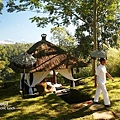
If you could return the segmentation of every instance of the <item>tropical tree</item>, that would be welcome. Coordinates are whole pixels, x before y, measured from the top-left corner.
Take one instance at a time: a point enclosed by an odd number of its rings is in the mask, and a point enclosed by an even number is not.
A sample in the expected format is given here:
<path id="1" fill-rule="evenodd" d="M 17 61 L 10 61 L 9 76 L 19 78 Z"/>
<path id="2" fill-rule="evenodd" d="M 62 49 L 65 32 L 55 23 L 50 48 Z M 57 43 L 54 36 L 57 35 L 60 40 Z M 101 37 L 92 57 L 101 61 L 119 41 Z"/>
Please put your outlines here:
<path id="1" fill-rule="evenodd" d="M 34 16 L 31 18 L 30 18 L 32 22 L 36 22 L 38 27 L 44 27 L 50 23 L 54 25 L 61 26 L 68 26 L 72 23 L 73 25 L 77 26 L 76 35 L 76 39 L 78 43 L 82 44 L 85 42 L 86 44 L 86 41 L 81 40 L 86 37 L 90 37 L 89 45 L 89 49 L 93 39 L 93 31 L 94 23 L 93 19 L 94 5 L 94 0 L 26 0 L 19 0 L 19 3 L 14 0 L 9 0 L 8 5 L 7 3 L 8 11 L 9 12 L 18 11 L 16 12 L 30 10 L 39 13 L 43 13 L 42 17 L 41 14 L 37 14 L 40 16 Z M 96 0 L 98 1 L 97 4 L 97 29 L 98 43 L 106 43 L 111 45 L 109 46 L 114 46 L 117 42 L 117 31 L 120 27 L 120 13 L 119 15 L 120 9 L 120 0 Z M 82 36 L 81 35 L 83 36 L 79 39 L 78 40 L 78 36 Z M 85 52 L 89 52 L 91 50 L 87 49 L 89 50 Z M 86 34 L 87 32 L 87 36 Z"/>
<path id="2" fill-rule="evenodd" d="M 63 49 L 68 52 L 71 52 L 71 49 L 75 48 L 74 47 L 74 39 L 72 35 L 70 34 L 68 30 L 67 31 L 65 27 L 55 27 L 50 29 L 52 30 L 50 32 L 53 34 L 52 39 L 53 41 L 54 39 L 54 41 L 57 45 Z"/>

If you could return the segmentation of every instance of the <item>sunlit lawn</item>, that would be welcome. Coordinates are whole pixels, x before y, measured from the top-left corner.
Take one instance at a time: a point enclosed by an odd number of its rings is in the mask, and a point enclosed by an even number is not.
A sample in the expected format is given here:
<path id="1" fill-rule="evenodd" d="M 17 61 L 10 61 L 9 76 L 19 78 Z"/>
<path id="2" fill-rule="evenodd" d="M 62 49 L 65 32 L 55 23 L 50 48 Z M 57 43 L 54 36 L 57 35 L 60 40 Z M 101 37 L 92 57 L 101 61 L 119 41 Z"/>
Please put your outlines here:
<path id="1" fill-rule="evenodd" d="M 94 111 L 91 111 L 88 106 L 86 107 L 80 108 L 82 107 L 76 108 L 74 108 L 73 105 L 70 105 L 62 100 L 62 99 L 54 94 L 50 93 L 43 97 L 44 96 L 29 96 L 25 98 L 27 99 L 22 99 L 21 95 L 19 91 L 18 85 L 14 85 L 12 88 L 12 86 L 7 88 L 0 88 L 0 120 L 4 120 L 8 119 L 9 120 L 77 120 L 84 119 L 88 120 L 93 119 L 92 113 L 93 115 Z M 112 106 L 109 108 L 112 112 L 116 113 L 120 113 L 120 78 L 115 78 L 115 81 L 113 82 L 109 79 L 108 78 L 107 86 L 111 102 Z M 89 77 L 81 81 L 85 82 L 85 85 L 80 85 L 75 88 L 76 89 L 80 91 L 86 92 L 90 94 L 94 97 L 95 91 L 95 90 L 93 82 L 93 77 Z M 101 94 L 100 99 L 100 101 L 103 105 L 103 98 Z M 7 103 L 7 107 L 5 106 Z"/>

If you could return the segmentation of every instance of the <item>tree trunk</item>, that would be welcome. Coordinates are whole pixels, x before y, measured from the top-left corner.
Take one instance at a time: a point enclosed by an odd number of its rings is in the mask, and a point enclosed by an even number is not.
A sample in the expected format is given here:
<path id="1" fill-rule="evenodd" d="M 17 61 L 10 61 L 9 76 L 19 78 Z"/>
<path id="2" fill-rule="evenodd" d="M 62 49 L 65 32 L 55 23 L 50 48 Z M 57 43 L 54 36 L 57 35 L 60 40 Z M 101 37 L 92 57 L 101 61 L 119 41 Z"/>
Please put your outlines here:
<path id="1" fill-rule="evenodd" d="M 97 10 L 98 4 L 98 0 L 94 0 L 94 13 L 93 17 L 94 15 L 93 20 L 93 34 L 94 44 L 93 51 L 97 49 Z M 95 74 L 96 62 L 96 60 L 93 60 L 93 66 L 92 64 L 93 68 L 93 76 Z"/>

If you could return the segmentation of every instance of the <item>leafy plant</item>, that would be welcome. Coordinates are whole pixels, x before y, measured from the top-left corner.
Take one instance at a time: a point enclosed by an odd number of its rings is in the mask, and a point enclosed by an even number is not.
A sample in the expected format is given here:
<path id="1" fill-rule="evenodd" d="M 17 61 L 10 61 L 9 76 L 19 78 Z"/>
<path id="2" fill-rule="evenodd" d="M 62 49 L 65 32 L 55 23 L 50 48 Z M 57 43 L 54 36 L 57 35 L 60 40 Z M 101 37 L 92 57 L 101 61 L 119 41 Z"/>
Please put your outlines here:
<path id="1" fill-rule="evenodd" d="M 107 53 L 107 63 L 106 64 L 108 72 L 109 72 L 114 76 L 120 76 L 120 49 L 110 48 L 109 49 Z"/>

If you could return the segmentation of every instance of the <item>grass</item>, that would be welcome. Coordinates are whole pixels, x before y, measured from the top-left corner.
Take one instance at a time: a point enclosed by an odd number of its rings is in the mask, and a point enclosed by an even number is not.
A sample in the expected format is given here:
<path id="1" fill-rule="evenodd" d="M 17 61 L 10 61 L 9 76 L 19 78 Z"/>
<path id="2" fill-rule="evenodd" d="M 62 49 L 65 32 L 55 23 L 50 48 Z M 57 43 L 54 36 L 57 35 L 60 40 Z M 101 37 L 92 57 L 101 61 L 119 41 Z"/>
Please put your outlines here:
<path id="1" fill-rule="evenodd" d="M 15 85 L 7 88 L 0 88 L 0 119 L 3 120 L 7 120 L 5 119 L 12 120 L 83 120 L 81 119 L 88 120 L 93 120 L 93 113 L 96 112 L 91 110 L 90 111 L 89 106 L 83 107 L 72 107 L 75 105 L 69 104 L 64 101 L 59 97 L 54 94 L 50 93 L 43 97 L 44 96 L 26 96 L 25 100 L 24 98 L 23 100 L 19 91 L 19 85 L 15 83 Z M 115 80 L 113 83 L 112 81 L 108 79 L 107 85 L 108 91 L 112 106 L 108 109 L 116 113 L 120 113 L 120 78 L 115 78 Z M 94 85 L 93 82 L 93 77 L 88 77 L 83 80 L 84 83 L 85 81 L 85 85 L 81 85 L 77 86 L 76 87 L 75 89 L 79 91 L 86 92 L 94 97 L 95 91 Z M 101 94 L 100 99 L 100 101 L 103 105 L 103 98 Z M 105 109 L 104 107 L 103 110 Z"/>

